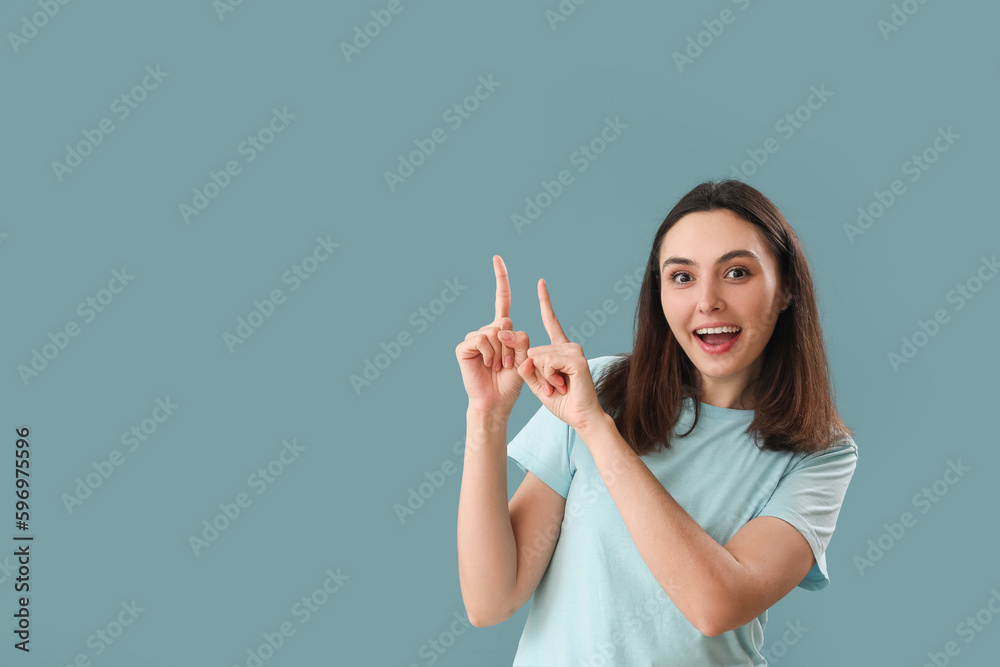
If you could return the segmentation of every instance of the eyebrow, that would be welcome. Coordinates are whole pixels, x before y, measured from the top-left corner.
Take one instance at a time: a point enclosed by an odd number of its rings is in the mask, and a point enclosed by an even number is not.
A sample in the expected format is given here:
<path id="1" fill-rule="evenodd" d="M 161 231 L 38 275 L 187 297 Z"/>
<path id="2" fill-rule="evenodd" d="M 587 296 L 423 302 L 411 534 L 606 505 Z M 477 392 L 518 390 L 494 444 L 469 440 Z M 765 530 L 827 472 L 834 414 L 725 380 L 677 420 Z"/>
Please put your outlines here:
<path id="1" fill-rule="evenodd" d="M 732 250 L 724 254 L 716 261 L 716 265 L 725 263 L 736 258 L 746 258 L 761 263 L 760 258 L 750 250 L 742 249 L 737 250 Z M 696 265 L 695 261 L 685 258 L 676 256 L 667 258 L 661 265 L 661 269 L 669 264 L 692 265 Z"/>

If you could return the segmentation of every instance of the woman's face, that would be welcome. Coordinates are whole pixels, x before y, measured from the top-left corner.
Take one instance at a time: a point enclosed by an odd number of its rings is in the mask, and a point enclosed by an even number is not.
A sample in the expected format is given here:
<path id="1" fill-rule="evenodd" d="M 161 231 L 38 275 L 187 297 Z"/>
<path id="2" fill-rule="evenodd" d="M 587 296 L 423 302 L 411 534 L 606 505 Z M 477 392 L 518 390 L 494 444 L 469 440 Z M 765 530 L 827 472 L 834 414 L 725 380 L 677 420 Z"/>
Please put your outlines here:
<path id="1" fill-rule="evenodd" d="M 663 238 L 659 253 L 661 302 L 666 321 L 688 357 L 701 374 L 704 403 L 725 407 L 749 409 L 739 404 L 739 397 L 746 385 L 759 374 L 762 364 L 762 353 L 773 332 L 779 311 L 786 305 L 785 287 L 774 256 L 756 226 L 727 209 L 688 214 L 676 222 Z M 737 335 L 725 335 L 731 340 L 711 345 L 695 333 L 705 326 L 730 326 L 739 328 Z"/>

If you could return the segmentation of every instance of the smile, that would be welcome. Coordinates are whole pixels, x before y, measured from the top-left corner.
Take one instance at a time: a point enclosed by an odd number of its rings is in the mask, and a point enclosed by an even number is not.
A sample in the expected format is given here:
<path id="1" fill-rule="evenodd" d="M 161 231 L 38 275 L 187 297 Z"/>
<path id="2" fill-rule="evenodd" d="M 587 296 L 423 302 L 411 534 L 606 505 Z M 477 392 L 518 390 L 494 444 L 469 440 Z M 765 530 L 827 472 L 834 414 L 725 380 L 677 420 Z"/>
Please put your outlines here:
<path id="1" fill-rule="evenodd" d="M 712 354 L 722 354 L 730 350 L 740 338 L 742 334 L 742 328 L 733 336 L 728 340 L 715 345 L 710 344 L 704 340 L 699 334 L 694 334 L 700 348 L 707 353 Z"/>

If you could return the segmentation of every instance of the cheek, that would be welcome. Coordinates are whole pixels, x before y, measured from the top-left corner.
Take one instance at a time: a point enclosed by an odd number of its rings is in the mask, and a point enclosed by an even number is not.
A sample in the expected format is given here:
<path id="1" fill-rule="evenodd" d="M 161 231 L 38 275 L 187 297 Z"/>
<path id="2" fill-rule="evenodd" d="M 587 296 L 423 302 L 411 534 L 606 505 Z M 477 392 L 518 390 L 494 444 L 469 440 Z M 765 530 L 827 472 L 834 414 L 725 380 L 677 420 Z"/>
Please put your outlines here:
<path id="1" fill-rule="evenodd" d="M 776 300 L 769 294 L 760 294 L 746 304 L 751 314 L 748 321 L 752 323 L 753 327 L 759 331 L 764 332 L 774 327 L 777 321 L 777 314 L 779 311 L 779 305 Z"/>
<path id="2" fill-rule="evenodd" d="M 684 330 L 685 327 L 683 305 L 676 300 L 670 300 L 661 296 L 661 307 L 668 325 L 674 333 Z"/>
<path id="3" fill-rule="evenodd" d="M 755 339 L 760 339 L 764 344 L 770 338 L 775 326 L 778 322 L 778 308 L 772 307 L 768 304 L 761 304 L 760 309 L 751 321 L 753 329 L 753 335 Z"/>

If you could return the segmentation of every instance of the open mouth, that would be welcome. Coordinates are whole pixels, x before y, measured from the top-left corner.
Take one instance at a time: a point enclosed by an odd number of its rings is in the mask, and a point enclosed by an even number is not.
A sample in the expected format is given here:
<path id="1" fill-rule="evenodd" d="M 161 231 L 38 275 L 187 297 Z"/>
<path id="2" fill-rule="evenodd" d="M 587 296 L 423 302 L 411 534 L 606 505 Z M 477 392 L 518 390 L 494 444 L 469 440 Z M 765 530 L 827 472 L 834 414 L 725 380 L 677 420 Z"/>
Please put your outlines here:
<path id="1" fill-rule="evenodd" d="M 740 327 L 715 327 L 717 328 L 701 329 L 695 331 L 695 335 L 706 344 L 713 347 L 723 345 L 732 341 L 741 334 L 742 330 Z"/>

